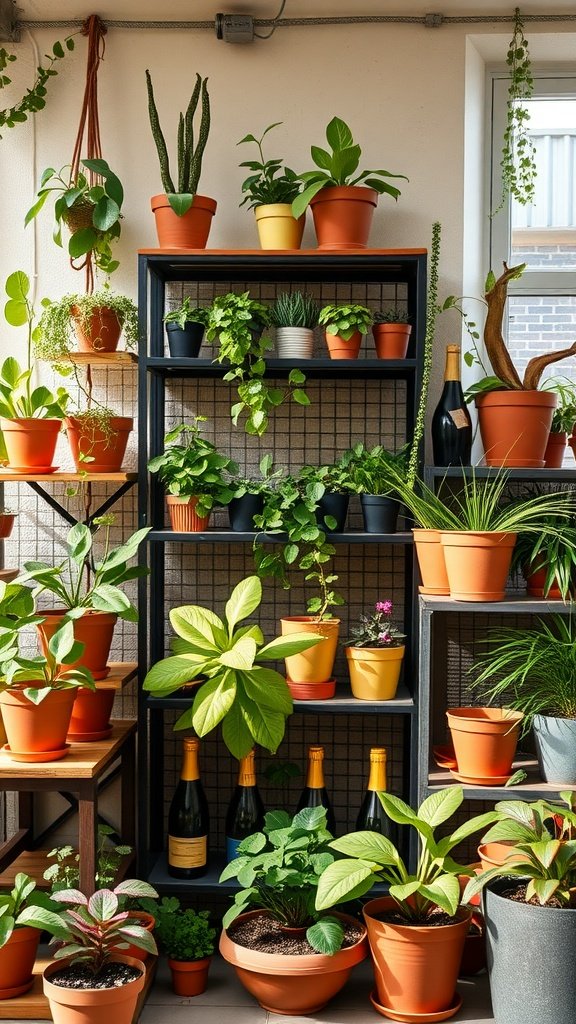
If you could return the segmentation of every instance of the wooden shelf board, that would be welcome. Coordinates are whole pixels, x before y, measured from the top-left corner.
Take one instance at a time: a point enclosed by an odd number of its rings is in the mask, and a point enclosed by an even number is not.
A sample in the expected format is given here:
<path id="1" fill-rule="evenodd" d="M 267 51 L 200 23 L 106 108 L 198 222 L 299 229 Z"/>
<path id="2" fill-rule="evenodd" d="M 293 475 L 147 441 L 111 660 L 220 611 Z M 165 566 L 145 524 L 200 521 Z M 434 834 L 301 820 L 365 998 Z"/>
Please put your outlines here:
<path id="1" fill-rule="evenodd" d="M 426 254 L 428 250 L 424 248 L 372 249 L 348 249 L 331 251 L 316 249 L 280 250 L 244 249 L 206 249 L 150 248 L 138 250 L 138 255 L 161 256 L 176 256 L 180 257 L 193 256 L 221 256 L 225 257 L 238 256 L 255 256 L 266 259 L 273 257 L 307 258 L 311 256 L 319 258 L 332 258 L 340 256 L 397 256 L 420 255 Z"/>
<path id="2" fill-rule="evenodd" d="M 49 474 L 35 474 L 31 472 L 21 473 L 13 472 L 4 467 L 0 471 L 0 482 L 84 482 L 88 483 L 103 482 L 125 483 L 137 480 L 138 476 L 137 472 L 97 473 L 57 472 Z"/>
<path id="3" fill-rule="evenodd" d="M 97 367 L 108 367 L 129 368 L 137 365 L 138 359 L 136 353 L 123 350 L 122 351 L 108 352 L 101 353 L 95 352 L 85 352 L 75 351 L 68 353 L 66 357 L 52 361 L 59 364 L 67 362 L 71 362 L 77 365 Z"/>
<path id="4" fill-rule="evenodd" d="M 137 662 L 116 663 L 118 662 L 109 662 L 110 674 L 104 679 L 96 681 L 96 689 L 108 689 L 121 690 L 130 681 L 134 678 L 137 672 L 138 666 Z"/>
<path id="5" fill-rule="evenodd" d="M 118 755 L 127 736 L 136 730 L 136 721 L 117 721 L 112 723 L 113 727 L 112 735 L 107 740 L 71 744 L 69 753 L 60 761 L 37 763 L 25 763 L 14 760 L 3 750 L 0 754 L 0 787 L 9 791 L 10 787 L 2 784 L 11 779 L 42 780 L 52 779 L 65 781 L 71 779 L 96 779 Z"/>

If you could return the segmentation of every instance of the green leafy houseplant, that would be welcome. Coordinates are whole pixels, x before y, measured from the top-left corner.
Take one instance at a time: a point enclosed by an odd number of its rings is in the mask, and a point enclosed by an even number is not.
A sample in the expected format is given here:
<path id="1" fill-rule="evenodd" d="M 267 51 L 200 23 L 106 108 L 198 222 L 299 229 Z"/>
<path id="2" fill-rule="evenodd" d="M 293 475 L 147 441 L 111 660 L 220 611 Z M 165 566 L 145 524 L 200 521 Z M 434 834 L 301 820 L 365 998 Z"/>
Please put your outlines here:
<path id="1" fill-rule="evenodd" d="M 282 159 L 274 159 L 265 161 L 262 144 L 265 137 L 271 130 L 283 123 L 277 122 L 268 126 L 258 138 L 251 134 L 244 136 L 237 145 L 252 143 L 257 146 L 260 160 L 243 161 L 239 166 L 250 169 L 253 173 L 246 178 L 242 185 L 242 193 L 244 197 L 239 206 L 248 204 L 249 210 L 261 205 L 282 204 L 290 204 L 299 193 L 301 186 L 299 179 L 295 172 L 287 167 L 282 167 Z"/>
<path id="2" fill-rule="evenodd" d="M 237 499 L 241 498 L 246 495 L 267 495 L 273 491 L 276 483 L 283 477 L 283 469 L 273 470 L 273 456 L 268 453 L 262 457 L 259 464 L 260 479 L 235 476 L 230 482 L 234 490 L 233 497 Z"/>
<path id="3" fill-rule="evenodd" d="M 23 927 L 30 927 L 48 932 L 57 939 L 65 939 L 69 934 L 61 913 L 61 908 L 45 893 L 38 891 L 35 880 L 23 873 L 17 873 L 11 892 L 0 894 L 0 948 L 4 947 L 10 939 L 15 929 Z"/>
<path id="4" fill-rule="evenodd" d="M 181 424 L 166 434 L 164 441 L 167 446 L 164 452 L 149 461 L 148 468 L 151 473 L 158 473 L 160 479 L 169 493 L 182 498 L 194 497 L 198 499 L 196 509 L 198 516 L 205 517 L 214 507 L 227 505 L 234 495 L 234 490 L 225 474 L 235 474 L 238 470 L 237 463 L 218 452 L 214 444 L 201 436 L 201 428 L 198 424 L 206 421 L 206 417 L 196 416 L 192 425 Z M 183 443 L 175 443 L 179 437 Z"/>
<path id="5" fill-rule="evenodd" d="M 271 322 L 276 328 L 287 327 L 299 327 L 312 330 L 319 324 L 319 307 L 315 300 L 310 296 L 300 292 L 279 293 L 270 311 Z"/>
<path id="6" fill-rule="evenodd" d="M 331 955 L 341 948 L 344 935 L 342 923 L 336 917 L 322 914 L 315 907 L 315 899 L 322 874 L 336 859 L 329 847 L 332 836 L 326 825 L 326 810 L 320 807 L 302 809 L 293 818 L 283 810 L 267 812 L 263 830 L 244 839 L 239 846 L 237 857 L 229 863 L 220 876 L 220 882 L 235 878 L 243 888 L 235 895 L 234 903 L 222 920 L 227 930 L 240 914 L 253 909 L 262 909 L 281 925 L 290 928 L 306 928 L 306 938 L 312 948 L 320 953 Z"/>
<path id="7" fill-rule="evenodd" d="M 0 109 L 0 133 L 3 128 L 12 128 L 28 119 L 29 115 L 34 114 L 43 109 L 46 104 L 47 88 L 49 80 L 58 74 L 56 63 L 64 58 L 66 51 L 70 52 L 74 50 L 75 43 L 72 36 L 67 36 L 63 42 L 57 41 L 53 44 L 51 53 L 43 55 L 48 65 L 40 64 L 36 69 L 36 76 L 31 88 L 27 89 L 21 100 L 9 108 Z M 11 84 L 11 79 L 6 73 L 7 66 L 16 61 L 17 56 L 8 52 L 4 47 L 0 47 L 0 91 Z"/>
<path id="8" fill-rule="evenodd" d="M 304 190 L 292 203 L 293 215 L 298 218 L 304 213 L 311 200 L 324 188 L 334 186 L 351 186 L 363 184 L 381 194 L 386 193 L 396 200 L 400 194 L 400 190 L 385 179 L 392 178 L 403 178 L 408 181 L 404 175 L 393 174 L 385 170 L 367 170 L 357 173 L 362 152 L 359 145 L 355 144 L 349 127 L 339 117 L 334 117 L 326 127 L 326 137 L 330 151 L 315 146 L 311 147 L 312 159 L 317 169 L 299 174 L 299 179 L 304 183 Z"/>
<path id="9" fill-rule="evenodd" d="M 124 191 L 120 180 L 104 159 L 83 159 L 82 166 L 90 173 L 87 177 L 81 170 L 74 178 L 70 166 L 66 165 L 58 171 L 50 167 L 43 172 L 36 201 L 26 214 L 25 225 L 29 224 L 39 213 L 50 196 L 54 198 L 54 226 L 53 237 L 56 244 L 62 247 L 62 225 L 69 227 L 68 252 L 72 260 L 84 258 L 88 253 L 92 253 L 96 267 L 108 276 L 119 267 L 118 261 L 113 259 L 112 244 L 120 238 Z"/>
<path id="10" fill-rule="evenodd" d="M 355 333 L 359 332 L 363 335 L 367 334 L 373 322 L 372 313 L 364 306 L 357 304 L 328 304 L 320 310 L 318 323 L 325 327 L 326 333 L 349 341 Z"/>
<path id="11" fill-rule="evenodd" d="M 348 646 L 360 648 L 385 648 L 402 647 L 406 638 L 405 634 L 399 630 L 391 620 L 393 606 L 390 600 L 376 602 L 372 616 L 361 615 L 358 625 L 352 628 L 350 639 L 346 642 Z"/>
<path id="12" fill-rule="evenodd" d="M 558 378 L 552 377 L 543 384 L 542 389 L 555 392 L 558 397 L 558 405 L 554 411 L 551 428 L 551 433 L 571 433 L 576 422 L 576 384 L 568 378 Z"/>
<path id="13" fill-rule="evenodd" d="M 150 73 L 146 70 L 149 115 L 151 128 L 158 155 L 162 182 L 170 207 L 179 216 L 183 216 L 190 208 L 198 189 L 201 174 L 203 157 L 210 130 L 210 105 L 207 84 L 208 79 L 196 74 L 196 81 L 192 95 L 185 114 L 180 112 L 179 116 L 177 145 L 178 175 L 174 180 L 171 174 L 168 153 L 157 110 Z M 200 123 L 197 127 L 197 139 L 196 144 L 194 124 L 199 102 L 201 108 Z"/>
<path id="14" fill-rule="evenodd" d="M 175 324 L 182 330 L 186 329 L 186 324 L 192 322 L 207 325 L 209 312 L 207 307 L 192 307 L 190 298 L 187 295 L 180 304 L 176 308 L 169 311 L 163 318 L 164 324 Z"/>
<path id="15" fill-rule="evenodd" d="M 552 523 L 556 528 L 554 535 L 537 534 L 521 534 L 518 538 L 514 549 L 512 567 L 522 570 L 527 579 L 535 573 L 544 572 L 543 596 L 548 597 L 553 587 L 557 587 L 563 599 L 573 596 L 576 584 L 576 528 L 563 518 L 552 518 Z"/>
<path id="16" fill-rule="evenodd" d="M 51 883 L 51 891 L 55 892 L 65 889 L 77 888 L 79 884 L 79 865 L 80 855 L 70 844 L 62 847 L 57 847 L 47 853 L 47 859 L 53 861 L 43 873 L 43 878 Z M 95 879 L 100 886 L 107 886 L 112 885 L 123 857 L 128 856 L 133 852 L 132 847 L 125 845 L 118 845 L 111 842 L 110 837 L 114 835 L 112 827 L 99 823 L 97 829 L 97 869 Z"/>
<path id="17" fill-rule="evenodd" d="M 167 696 L 198 675 L 206 676 L 207 681 L 200 686 L 191 705 L 176 722 L 175 729 L 193 729 L 199 737 L 206 736 L 222 722 L 222 738 L 233 756 L 239 759 L 247 755 L 255 742 L 274 753 L 283 739 L 286 719 L 292 711 L 292 699 L 284 677 L 274 670 L 262 666 L 261 662 L 280 659 L 307 649 L 323 639 L 304 634 L 276 638 L 267 644 L 258 625 L 237 626 L 256 611 L 262 601 L 262 585 L 257 576 L 250 576 L 240 582 L 234 589 L 226 605 L 224 620 L 217 616 L 211 609 L 190 605 L 174 609 L 170 612 L 170 621 L 178 637 L 172 644 L 174 655 L 153 665 L 144 681 L 144 690 L 158 697 Z"/>
<path id="18" fill-rule="evenodd" d="M 373 312 L 373 322 L 376 324 L 406 324 L 410 322 L 410 317 L 405 310 L 397 307 L 390 307 Z"/>
<path id="19" fill-rule="evenodd" d="M 399 479 L 405 480 L 409 454 L 408 445 L 403 446 L 397 453 L 388 452 L 382 445 L 377 445 L 368 450 L 361 441 L 352 448 L 353 456 L 351 464 L 352 477 L 355 490 L 359 493 L 374 495 L 395 495 L 396 491 L 395 481 Z"/>
<path id="20" fill-rule="evenodd" d="M 197 961 L 212 956 L 215 946 L 216 930 L 210 925 L 210 912 L 206 910 L 197 911 L 192 908 L 182 908 L 179 899 L 175 897 L 163 897 L 159 902 L 144 900 L 139 901 L 142 909 L 154 915 L 156 922 L 154 932 L 161 952 L 171 960 L 182 961 Z"/>
<path id="21" fill-rule="evenodd" d="M 84 333 L 90 334 L 92 318 L 96 312 L 102 308 L 111 309 L 116 315 L 125 338 L 127 348 L 132 349 L 136 347 L 138 340 L 138 314 L 134 301 L 123 295 L 117 295 L 106 289 L 101 289 L 89 295 L 67 294 L 57 301 L 46 301 L 35 333 L 34 342 L 35 353 L 38 358 L 53 362 L 66 358 L 68 354 L 76 345 L 74 326 L 77 322 Z M 97 335 L 93 340 L 95 349 L 99 348 Z"/>

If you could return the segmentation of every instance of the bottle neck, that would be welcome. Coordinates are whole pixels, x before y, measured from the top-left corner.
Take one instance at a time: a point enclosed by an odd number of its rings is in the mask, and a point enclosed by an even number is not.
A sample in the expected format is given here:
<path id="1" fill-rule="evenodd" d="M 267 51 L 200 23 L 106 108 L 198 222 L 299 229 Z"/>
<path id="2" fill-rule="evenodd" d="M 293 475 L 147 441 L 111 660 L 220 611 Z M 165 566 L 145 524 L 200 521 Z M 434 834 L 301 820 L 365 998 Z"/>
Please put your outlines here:
<path id="1" fill-rule="evenodd" d="M 324 781 L 323 764 L 324 752 L 322 747 L 312 747 L 309 751 L 309 757 L 306 788 L 313 789 L 322 789 L 325 785 Z"/>
<path id="2" fill-rule="evenodd" d="M 445 382 L 449 382 L 453 381 L 460 382 L 461 378 L 460 365 L 460 347 L 455 345 L 448 345 L 446 349 L 446 361 L 444 378 Z"/>
<path id="3" fill-rule="evenodd" d="M 199 744 L 197 740 L 193 739 L 185 739 L 184 744 L 183 757 L 180 778 L 184 781 L 193 781 L 198 780 L 200 776 L 198 758 Z"/>
<path id="4" fill-rule="evenodd" d="M 386 791 L 387 787 L 387 775 L 386 754 L 385 749 L 376 753 L 370 755 L 370 769 L 368 785 L 367 787 L 368 791 Z"/>
<path id="5" fill-rule="evenodd" d="M 238 786 L 245 787 L 254 787 L 256 784 L 255 761 L 255 753 L 253 749 L 248 755 L 240 760 L 238 780 Z"/>

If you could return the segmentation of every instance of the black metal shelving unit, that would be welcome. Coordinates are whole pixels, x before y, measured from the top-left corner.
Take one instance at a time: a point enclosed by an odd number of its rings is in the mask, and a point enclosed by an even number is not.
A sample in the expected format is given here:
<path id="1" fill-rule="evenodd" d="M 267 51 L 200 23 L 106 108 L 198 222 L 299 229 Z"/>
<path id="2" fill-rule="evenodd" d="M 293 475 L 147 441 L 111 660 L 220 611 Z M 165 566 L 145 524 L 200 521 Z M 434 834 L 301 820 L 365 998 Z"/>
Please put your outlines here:
<path id="1" fill-rule="evenodd" d="M 163 322 L 167 285 L 183 283 L 206 290 L 210 284 L 218 291 L 270 286 L 277 282 L 297 288 L 329 282 L 336 288 L 352 285 L 400 288 L 414 327 L 407 360 L 382 361 L 366 355 L 354 361 L 313 358 L 302 366 L 309 380 L 326 381 L 345 389 L 345 382 L 392 382 L 403 391 L 402 410 L 403 440 L 412 438 L 420 386 L 425 324 L 426 276 L 426 250 L 322 253 L 316 250 L 285 253 L 204 251 L 183 254 L 151 250 L 139 254 L 139 315 L 140 319 L 139 386 L 139 525 L 152 527 L 140 559 L 149 565 L 150 576 L 140 582 L 139 669 L 141 683 L 149 665 L 165 656 L 166 549 L 179 544 L 187 557 L 199 558 L 205 550 L 223 552 L 235 545 L 251 546 L 255 533 L 236 533 L 217 525 L 197 534 L 174 533 L 164 527 L 164 495 L 161 486 L 147 474 L 147 460 L 162 451 L 167 417 L 167 390 L 184 382 L 213 381 L 217 389 L 226 369 L 206 358 L 176 360 L 165 356 Z M 363 558 L 358 545 L 372 545 L 375 553 L 384 547 L 402 561 L 405 627 L 409 637 L 403 680 L 395 700 L 384 704 L 354 700 L 346 682 L 340 680 L 335 698 L 327 701 L 295 701 L 294 713 L 304 722 L 325 721 L 328 716 L 358 724 L 371 716 L 390 716 L 402 734 L 403 794 L 409 799 L 416 793 L 417 617 L 412 537 L 406 530 L 392 535 L 367 534 L 358 528 L 330 537 L 339 551 L 354 551 L 354 559 Z M 207 875 L 187 883 L 169 878 L 164 852 L 165 714 L 189 706 L 190 697 L 151 698 L 139 688 L 139 831 L 140 869 L 164 891 L 177 887 L 199 892 L 219 889 L 220 854 L 215 850 Z M 267 377 L 283 379 L 295 365 L 290 360 L 267 358 Z M 262 300 L 270 297 L 269 291 L 259 295 Z M 229 402 L 227 391 L 219 401 Z M 394 422 L 398 412 L 394 396 Z M 243 432 L 230 426 L 231 434 Z M 277 536 L 263 539 L 275 543 Z"/>

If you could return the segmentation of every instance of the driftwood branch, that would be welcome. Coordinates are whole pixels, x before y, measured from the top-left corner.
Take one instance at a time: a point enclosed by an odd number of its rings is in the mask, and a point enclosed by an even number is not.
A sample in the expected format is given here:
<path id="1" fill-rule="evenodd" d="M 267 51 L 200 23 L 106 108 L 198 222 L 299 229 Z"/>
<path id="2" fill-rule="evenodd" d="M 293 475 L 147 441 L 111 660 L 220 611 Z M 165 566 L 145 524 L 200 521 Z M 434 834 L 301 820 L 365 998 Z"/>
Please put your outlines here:
<path id="1" fill-rule="evenodd" d="M 519 267 L 509 267 L 504 262 L 504 272 L 495 282 L 492 288 L 484 295 L 488 308 L 484 330 L 484 341 L 487 354 L 495 374 L 507 387 L 513 390 L 521 390 L 525 388 L 515 368 L 507 349 L 502 332 L 502 323 L 507 296 L 507 287 L 509 281 L 519 276 Z"/>
<path id="2" fill-rule="evenodd" d="M 523 383 L 523 389 L 528 390 L 537 390 L 544 370 L 548 366 L 561 360 L 576 354 L 576 342 L 569 347 L 556 351 L 531 359 L 527 365 L 524 376 Z"/>

